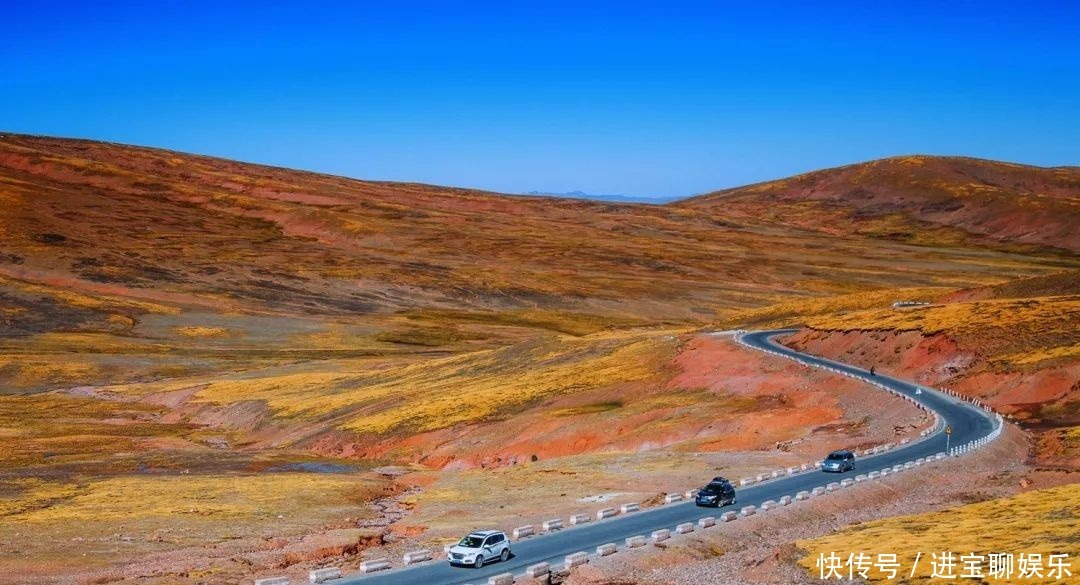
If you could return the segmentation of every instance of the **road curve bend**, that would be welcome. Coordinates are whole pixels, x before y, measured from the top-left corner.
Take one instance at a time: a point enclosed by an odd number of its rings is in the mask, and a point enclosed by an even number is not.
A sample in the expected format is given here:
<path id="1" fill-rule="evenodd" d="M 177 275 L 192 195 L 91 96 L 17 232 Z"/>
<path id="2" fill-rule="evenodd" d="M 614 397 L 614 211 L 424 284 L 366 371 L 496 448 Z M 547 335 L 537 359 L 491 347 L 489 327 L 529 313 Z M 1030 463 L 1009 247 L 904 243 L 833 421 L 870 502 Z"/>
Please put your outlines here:
<path id="1" fill-rule="evenodd" d="M 613 543 L 622 551 L 628 538 L 663 529 L 673 530 L 679 524 L 696 523 L 703 518 L 711 517 L 749 505 L 759 506 L 765 502 L 807 491 L 879 470 L 892 470 L 911 462 L 945 456 L 947 438 L 943 430 L 946 425 L 952 428 L 950 455 L 960 455 L 992 440 L 1001 433 L 1002 417 L 983 408 L 937 390 L 881 374 L 871 376 L 867 370 L 796 351 L 777 343 L 774 338 L 797 330 L 785 330 L 727 333 L 742 345 L 871 383 L 877 387 L 916 402 L 938 415 L 939 424 L 924 437 L 881 453 L 858 458 L 855 471 L 825 474 L 812 469 L 737 488 L 738 505 L 718 509 L 700 508 L 690 501 L 678 502 L 588 523 L 515 541 L 513 545 L 514 556 L 506 563 L 496 563 L 480 569 L 449 567 L 441 550 L 434 552 L 434 561 L 405 568 L 364 575 L 350 576 L 334 583 L 362 585 L 463 585 L 471 583 L 486 583 L 491 576 L 508 573 L 521 576 L 528 566 L 544 562 L 561 569 L 566 555 L 583 552 L 594 558 L 597 546 Z"/>

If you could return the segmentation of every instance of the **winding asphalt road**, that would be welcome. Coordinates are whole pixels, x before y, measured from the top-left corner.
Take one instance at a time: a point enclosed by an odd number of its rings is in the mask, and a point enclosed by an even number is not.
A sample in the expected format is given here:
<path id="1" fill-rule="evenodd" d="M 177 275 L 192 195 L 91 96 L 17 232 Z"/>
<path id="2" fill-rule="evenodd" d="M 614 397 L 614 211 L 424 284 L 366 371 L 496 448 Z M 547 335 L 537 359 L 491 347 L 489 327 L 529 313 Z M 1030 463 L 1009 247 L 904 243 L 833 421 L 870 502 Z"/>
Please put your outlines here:
<path id="1" fill-rule="evenodd" d="M 946 451 L 946 436 L 940 429 L 924 439 L 880 454 L 857 459 L 855 470 L 840 474 L 811 471 L 737 489 L 738 504 L 720 509 L 698 508 L 692 501 L 671 504 L 622 515 L 514 542 L 512 546 L 514 555 L 508 562 L 489 565 L 481 569 L 450 567 L 441 551 L 437 551 L 435 561 L 407 568 L 361 576 L 351 576 L 334 583 L 373 585 L 463 585 L 469 583 L 486 583 L 490 576 L 503 573 L 522 574 L 527 566 L 543 562 L 560 567 L 565 556 L 580 551 L 593 554 L 599 545 L 615 542 L 622 551 L 626 538 L 665 528 L 672 529 L 680 523 L 693 522 L 708 516 L 719 516 L 722 512 L 773 500 L 851 477 Z M 774 342 L 772 338 L 795 330 L 776 330 L 746 333 L 742 337 L 743 342 L 756 348 L 799 358 L 815 365 L 844 371 L 864 379 L 878 382 L 916 399 L 939 414 L 952 429 L 951 445 L 956 446 L 990 435 L 997 424 L 993 415 L 967 403 L 929 388 L 879 374 L 873 377 L 865 370 L 837 362 L 797 352 Z M 702 486 L 711 478 L 701 477 Z M 715 530 L 723 530 L 721 523 Z M 685 489 L 699 486 L 681 486 Z"/>

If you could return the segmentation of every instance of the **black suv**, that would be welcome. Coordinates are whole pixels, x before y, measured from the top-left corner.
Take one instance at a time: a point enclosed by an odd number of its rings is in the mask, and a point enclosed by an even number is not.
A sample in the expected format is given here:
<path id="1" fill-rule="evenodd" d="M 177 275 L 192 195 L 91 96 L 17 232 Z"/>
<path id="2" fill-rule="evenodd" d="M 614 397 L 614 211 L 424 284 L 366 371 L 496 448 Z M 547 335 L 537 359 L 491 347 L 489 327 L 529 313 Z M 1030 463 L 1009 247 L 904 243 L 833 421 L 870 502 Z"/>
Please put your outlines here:
<path id="1" fill-rule="evenodd" d="M 829 472 L 845 472 L 855 469 L 855 459 L 854 454 L 850 451 L 844 450 L 831 452 L 822 463 L 821 467 L 822 471 Z"/>
<path id="2" fill-rule="evenodd" d="M 703 506 L 718 507 L 735 503 L 735 490 L 732 484 L 726 478 L 720 477 L 715 477 L 712 481 L 701 489 L 697 495 L 695 501 L 696 505 Z"/>

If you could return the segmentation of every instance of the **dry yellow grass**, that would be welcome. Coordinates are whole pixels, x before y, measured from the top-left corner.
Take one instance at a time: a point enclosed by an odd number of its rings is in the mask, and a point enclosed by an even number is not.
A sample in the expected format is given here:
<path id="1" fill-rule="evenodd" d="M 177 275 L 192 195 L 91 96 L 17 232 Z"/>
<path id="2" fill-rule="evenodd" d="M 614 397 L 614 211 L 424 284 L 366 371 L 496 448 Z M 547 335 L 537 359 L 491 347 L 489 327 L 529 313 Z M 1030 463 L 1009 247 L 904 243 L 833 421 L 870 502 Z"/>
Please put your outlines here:
<path id="1" fill-rule="evenodd" d="M 731 313 L 725 322 L 731 326 L 751 326 L 764 328 L 785 326 L 805 322 L 816 317 L 821 318 L 838 317 L 850 312 L 889 308 L 896 300 L 929 302 L 953 290 L 946 287 L 925 287 L 923 288 L 889 289 L 859 292 L 849 294 L 812 298 L 788 298 L 765 307 Z"/>
<path id="2" fill-rule="evenodd" d="M 351 475 L 300 473 L 267 473 L 259 475 L 203 476 L 193 475 L 123 476 L 88 483 L 77 488 L 36 480 L 24 486 L 22 497 L 1 510 L 6 522 L 30 525 L 45 523 L 136 521 L 153 518 L 164 520 L 192 515 L 219 520 L 244 520 L 272 518 L 286 510 L 322 507 L 327 502 L 361 505 L 370 497 L 373 483 Z M 36 503 L 54 502 L 50 505 L 26 505 Z"/>
<path id="3" fill-rule="evenodd" d="M 219 327 L 192 326 L 175 327 L 175 331 L 182 336 L 194 338 L 216 338 L 227 337 L 231 334 L 227 328 Z"/>
<path id="4" fill-rule="evenodd" d="M 0 287 L 10 287 L 31 294 L 50 297 L 60 302 L 76 307 L 106 312 L 128 309 L 140 312 L 162 314 L 180 314 L 180 309 L 158 303 L 127 298 L 104 295 L 92 295 L 64 289 L 57 287 L 45 286 L 0 276 Z"/>
<path id="5" fill-rule="evenodd" d="M 809 326 L 824 330 L 918 330 L 925 334 L 944 333 L 977 350 L 998 365 L 1031 367 L 1045 361 L 1076 357 L 1080 343 L 1080 295 L 1064 295 L 1019 299 L 997 299 L 955 303 L 897 310 L 887 309 L 863 311 L 841 315 L 816 315 L 805 320 Z"/>
<path id="6" fill-rule="evenodd" d="M 649 325 L 649 321 L 642 319 L 621 318 L 581 313 L 572 313 L 549 310 L 532 309 L 528 310 L 493 312 L 480 312 L 437 310 L 412 311 L 405 315 L 411 319 L 435 322 L 444 326 L 465 323 L 480 323 L 494 325 L 544 329 L 575 336 L 582 336 L 601 332 L 610 329 Z"/>
<path id="7" fill-rule="evenodd" d="M 1080 360 L 1080 342 L 1074 344 L 1048 348 L 1043 348 L 1010 354 L 999 357 L 999 361 L 1013 364 L 1021 366 L 1028 366 L 1051 361 L 1073 361 Z"/>
<path id="8" fill-rule="evenodd" d="M 56 503 L 70 499 L 78 495 L 79 491 L 77 484 L 57 481 L 48 481 L 38 478 L 21 478 L 17 479 L 1 482 L 0 499 L 0 518 L 7 518 L 37 510 L 46 508 Z"/>
<path id="9" fill-rule="evenodd" d="M 604 334 L 593 337 L 537 340 L 494 350 L 485 350 L 419 362 L 403 360 L 395 365 L 384 363 L 377 366 L 360 362 L 331 363 L 323 370 L 292 372 L 274 370 L 266 375 L 250 374 L 177 380 L 110 387 L 111 392 L 134 394 L 169 391 L 204 383 L 195 400 L 226 404 L 247 400 L 264 400 L 277 417 L 338 417 L 338 427 L 363 433 L 383 433 L 404 429 L 423 432 L 486 419 L 519 410 L 541 399 L 655 377 L 661 366 L 675 351 L 677 340 L 668 332 L 653 332 L 646 334 Z M 348 372 L 348 364 L 352 364 L 358 369 Z"/>
<path id="10" fill-rule="evenodd" d="M 58 356 L 36 356 L 29 359 L 25 356 L 8 356 L 0 358 L 0 367 L 14 374 L 8 376 L 8 388 L 17 389 L 39 386 L 49 384 L 59 384 L 74 380 L 87 380 L 95 378 L 99 372 L 98 366 L 88 361 Z"/>
<path id="11" fill-rule="evenodd" d="M 932 554 L 953 553 L 957 560 L 954 575 L 961 575 L 960 555 L 974 554 L 986 556 L 992 553 L 1041 554 L 1044 569 L 1051 553 L 1068 553 L 1072 566 L 1073 577 L 1062 579 L 1044 578 L 1031 578 L 1003 580 L 988 578 L 990 583 L 1074 583 L 1080 574 L 1076 548 L 1080 525 L 1080 483 L 1025 493 L 1014 497 L 983 502 L 937 512 L 879 520 L 850 528 L 836 534 L 797 543 L 807 554 L 799 563 L 815 576 L 819 575 L 817 560 L 834 552 L 845 561 L 849 554 L 865 553 L 875 560 L 878 554 L 895 554 L 904 567 L 900 574 L 907 577 L 918 552 L 922 555 L 914 578 L 901 582 L 914 583 L 948 582 L 941 579 L 930 579 Z M 872 567 L 868 574 L 871 583 L 887 583 L 885 576 Z M 988 568 L 988 557 L 981 562 L 984 574 Z"/>
<path id="12" fill-rule="evenodd" d="M 900 310 L 886 308 L 845 315 L 819 316 L 809 319 L 809 325 L 819 329 L 871 329 L 918 330 L 929 334 L 947 331 L 957 333 L 977 332 L 988 328 L 1017 327 L 1026 327 L 1033 323 L 1080 323 L 1080 296 L 1068 296 L 976 301 Z"/>
<path id="13" fill-rule="evenodd" d="M 90 332 L 51 332 L 36 335 L 25 339 L 20 345 L 10 342 L 3 344 L 13 348 L 30 348 L 34 351 L 44 353 L 92 354 L 156 354 L 165 353 L 171 350 L 169 345 L 102 333 Z"/>

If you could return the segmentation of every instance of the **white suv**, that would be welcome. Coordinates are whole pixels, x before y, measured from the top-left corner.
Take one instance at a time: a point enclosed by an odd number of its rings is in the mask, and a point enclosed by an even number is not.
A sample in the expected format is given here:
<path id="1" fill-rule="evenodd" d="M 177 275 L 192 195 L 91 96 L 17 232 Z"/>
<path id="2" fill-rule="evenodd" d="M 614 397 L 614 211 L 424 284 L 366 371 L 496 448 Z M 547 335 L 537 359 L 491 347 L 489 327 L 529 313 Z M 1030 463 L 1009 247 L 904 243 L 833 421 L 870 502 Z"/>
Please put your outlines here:
<path id="1" fill-rule="evenodd" d="M 468 565 L 480 568 L 486 563 L 495 560 L 506 561 L 512 554 L 507 536 L 503 531 L 489 530 L 470 533 L 448 551 L 447 560 L 452 565 Z"/>

